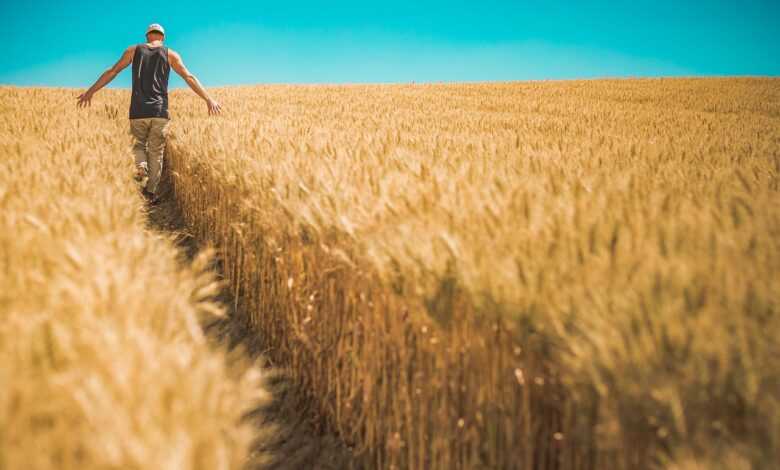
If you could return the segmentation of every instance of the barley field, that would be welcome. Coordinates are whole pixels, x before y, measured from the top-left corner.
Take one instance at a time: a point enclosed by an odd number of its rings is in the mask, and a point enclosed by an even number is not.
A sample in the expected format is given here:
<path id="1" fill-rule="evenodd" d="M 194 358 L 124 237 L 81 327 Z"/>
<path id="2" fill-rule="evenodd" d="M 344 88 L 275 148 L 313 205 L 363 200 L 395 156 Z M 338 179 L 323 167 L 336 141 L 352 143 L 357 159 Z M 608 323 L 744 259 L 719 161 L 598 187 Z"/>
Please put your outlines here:
<path id="1" fill-rule="evenodd" d="M 227 111 L 219 119 L 207 118 L 204 105 L 188 91 L 178 90 L 171 95 L 172 126 L 166 161 L 175 199 L 196 239 L 216 245 L 224 273 L 249 328 L 267 344 L 269 358 L 292 373 L 302 394 L 300 405 L 322 429 L 335 432 L 353 449 L 358 467 L 371 468 L 627 469 L 632 468 L 711 469 L 771 468 L 780 458 L 780 326 L 777 303 L 780 286 L 780 79 L 725 78 L 616 80 L 470 84 L 229 87 L 213 91 Z M 32 96 L 48 101 L 50 111 L 23 118 L 10 111 L 3 115 L 13 143 L 5 143 L 3 154 L 31 155 L 11 158 L 33 168 L 59 166 L 58 175 L 93 201 L 101 190 L 135 205 L 129 192 L 130 156 L 122 153 L 128 92 L 102 91 L 91 109 L 80 115 L 71 105 L 73 91 L 3 89 L 3 105 Z M 47 273 L 15 258 L 25 250 L 44 250 L 45 245 L 5 233 L 5 266 L 25 266 L 25 294 L 4 310 L 52 295 Z M 111 183 L 83 185 L 85 174 L 103 171 L 99 159 L 113 158 Z M 3 205 L 7 226 L 21 228 L 26 206 Z M 77 166 L 84 143 L 104 156 Z M 13 175 L 16 186 L 45 185 L 33 176 Z M 187 335 L 188 327 L 178 312 L 171 334 Z M 76 135 L 72 127 L 86 120 L 93 124 Z M 115 204 L 104 196 L 101 217 Z"/>

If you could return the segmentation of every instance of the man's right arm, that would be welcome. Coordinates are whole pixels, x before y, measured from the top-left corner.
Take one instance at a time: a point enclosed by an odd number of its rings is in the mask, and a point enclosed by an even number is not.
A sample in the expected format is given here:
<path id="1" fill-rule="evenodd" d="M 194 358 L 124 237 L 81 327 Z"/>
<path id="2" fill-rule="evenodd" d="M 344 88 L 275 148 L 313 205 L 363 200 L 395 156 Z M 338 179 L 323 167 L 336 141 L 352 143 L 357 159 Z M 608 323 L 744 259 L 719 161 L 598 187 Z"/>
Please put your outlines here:
<path id="1" fill-rule="evenodd" d="M 200 83 L 198 79 L 186 68 L 179 54 L 169 48 L 168 55 L 170 64 L 176 73 L 182 77 L 191 89 L 207 103 L 208 110 L 209 114 L 215 115 L 220 113 L 222 107 L 214 100 L 213 100 Z"/>
<path id="2" fill-rule="evenodd" d="M 125 68 L 132 63 L 134 53 L 136 46 L 130 46 L 125 51 L 117 62 L 110 68 L 103 72 L 96 82 L 84 93 L 79 96 L 77 104 L 79 107 L 83 107 L 91 105 L 91 99 L 94 94 L 109 83 Z"/>

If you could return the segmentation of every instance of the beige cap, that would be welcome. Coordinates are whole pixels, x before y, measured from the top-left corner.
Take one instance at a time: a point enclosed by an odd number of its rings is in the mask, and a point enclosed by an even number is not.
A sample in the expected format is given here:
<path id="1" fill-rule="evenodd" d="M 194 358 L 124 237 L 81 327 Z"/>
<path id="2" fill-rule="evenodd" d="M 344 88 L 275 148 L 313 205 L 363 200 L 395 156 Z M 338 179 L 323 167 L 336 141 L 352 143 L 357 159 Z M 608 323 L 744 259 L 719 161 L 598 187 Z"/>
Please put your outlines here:
<path id="1" fill-rule="evenodd" d="M 150 24 L 147 28 L 146 33 L 147 34 L 154 31 L 161 33 L 164 37 L 165 33 L 164 29 L 160 24 L 154 23 Z"/>

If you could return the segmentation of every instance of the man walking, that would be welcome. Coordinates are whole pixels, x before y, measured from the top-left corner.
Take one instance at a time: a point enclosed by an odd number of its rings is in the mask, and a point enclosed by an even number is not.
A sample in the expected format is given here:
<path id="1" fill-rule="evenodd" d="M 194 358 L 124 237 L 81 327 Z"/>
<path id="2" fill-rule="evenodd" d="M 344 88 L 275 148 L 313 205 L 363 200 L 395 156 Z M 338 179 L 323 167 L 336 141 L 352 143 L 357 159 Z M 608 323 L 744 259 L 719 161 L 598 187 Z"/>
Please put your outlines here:
<path id="1" fill-rule="evenodd" d="M 192 90 L 206 102 L 209 114 L 213 115 L 220 114 L 221 106 L 210 97 L 198 80 L 185 66 L 179 54 L 163 45 L 165 34 L 163 27 L 158 24 L 150 24 L 146 31 L 146 43 L 131 46 L 127 48 L 117 63 L 105 71 L 89 89 L 78 97 L 77 106 L 82 107 L 90 105 L 93 95 L 110 82 L 125 68 L 132 63 L 132 92 L 129 115 L 130 123 L 130 132 L 134 139 L 133 151 L 135 159 L 136 171 L 135 176 L 137 180 L 142 182 L 144 194 L 153 205 L 159 202 L 158 187 L 162 170 L 165 141 L 169 124 L 168 103 L 168 80 L 171 67 L 181 76 Z"/>

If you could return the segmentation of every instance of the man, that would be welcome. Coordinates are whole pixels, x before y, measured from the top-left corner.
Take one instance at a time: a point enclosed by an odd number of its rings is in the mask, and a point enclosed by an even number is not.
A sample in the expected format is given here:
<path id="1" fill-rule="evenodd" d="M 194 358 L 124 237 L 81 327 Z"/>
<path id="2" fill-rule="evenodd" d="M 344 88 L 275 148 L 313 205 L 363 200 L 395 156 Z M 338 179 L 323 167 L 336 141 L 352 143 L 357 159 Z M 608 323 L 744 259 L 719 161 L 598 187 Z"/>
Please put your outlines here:
<path id="1" fill-rule="evenodd" d="M 168 105 L 168 80 L 171 67 L 182 77 L 192 90 L 205 101 L 210 115 L 220 114 L 221 106 L 208 95 L 198 80 L 185 66 L 179 54 L 163 45 L 165 34 L 163 27 L 158 24 L 150 24 L 146 31 L 146 43 L 128 47 L 115 65 L 105 71 L 89 89 L 78 97 L 77 107 L 85 107 L 91 104 L 91 99 L 95 93 L 109 83 L 125 68 L 132 63 L 132 92 L 129 115 L 130 121 L 130 132 L 134 139 L 133 152 L 135 157 L 136 179 L 142 182 L 143 192 L 152 205 L 159 202 L 158 186 L 162 170 L 165 141 L 169 122 Z"/>

